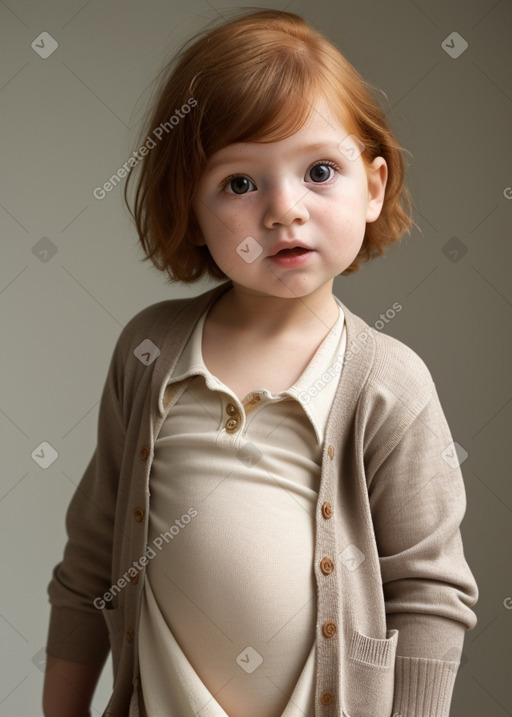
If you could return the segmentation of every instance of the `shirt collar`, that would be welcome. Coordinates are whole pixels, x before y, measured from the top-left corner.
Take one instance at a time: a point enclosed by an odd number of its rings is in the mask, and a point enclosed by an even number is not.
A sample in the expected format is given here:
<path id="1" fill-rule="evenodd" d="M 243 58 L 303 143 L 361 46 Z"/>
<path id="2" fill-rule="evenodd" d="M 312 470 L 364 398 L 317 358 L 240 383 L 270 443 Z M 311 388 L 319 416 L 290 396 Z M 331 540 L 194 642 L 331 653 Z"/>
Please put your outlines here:
<path id="1" fill-rule="evenodd" d="M 292 386 L 276 396 L 283 398 L 288 397 L 295 400 L 300 404 L 315 430 L 318 444 L 322 445 L 328 417 L 340 375 L 346 343 L 345 319 L 342 303 L 333 295 L 340 310 L 336 321 L 320 345 L 303 373 Z M 174 370 L 167 380 L 168 385 L 185 379 L 193 375 L 203 375 L 210 389 L 228 388 L 210 373 L 203 360 L 202 351 L 202 341 L 203 327 L 209 307 L 200 317 L 179 357 Z"/>

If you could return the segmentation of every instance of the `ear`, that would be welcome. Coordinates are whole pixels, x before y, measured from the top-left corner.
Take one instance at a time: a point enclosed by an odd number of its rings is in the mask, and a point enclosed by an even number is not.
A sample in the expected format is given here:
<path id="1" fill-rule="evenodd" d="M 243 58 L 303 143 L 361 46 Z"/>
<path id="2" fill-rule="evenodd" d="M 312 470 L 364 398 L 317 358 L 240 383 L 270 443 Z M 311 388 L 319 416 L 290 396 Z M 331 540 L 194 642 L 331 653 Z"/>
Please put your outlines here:
<path id="1" fill-rule="evenodd" d="M 383 157 L 377 157 L 367 169 L 368 191 L 368 200 L 366 218 L 366 222 L 374 222 L 380 215 L 384 201 L 385 191 L 388 175 L 387 164 Z"/>

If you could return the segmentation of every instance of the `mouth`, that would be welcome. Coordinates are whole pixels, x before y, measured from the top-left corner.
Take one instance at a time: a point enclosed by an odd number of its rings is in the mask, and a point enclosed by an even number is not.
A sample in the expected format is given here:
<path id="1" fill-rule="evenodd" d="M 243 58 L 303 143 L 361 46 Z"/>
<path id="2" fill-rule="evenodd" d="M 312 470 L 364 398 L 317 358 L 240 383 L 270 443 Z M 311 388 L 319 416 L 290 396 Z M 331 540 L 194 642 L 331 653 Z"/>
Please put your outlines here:
<path id="1" fill-rule="evenodd" d="M 303 247 L 296 247 L 283 249 L 272 256 L 294 257 L 309 252 L 310 250 Z"/>
<path id="2" fill-rule="evenodd" d="M 276 266 L 284 270 L 289 269 L 297 269 L 306 266 L 312 258 L 314 253 L 314 250 L 301 246 L 297 246 L 293 247 L 287 247 L 282 249 L 269 257 L 269 261 Z"/>

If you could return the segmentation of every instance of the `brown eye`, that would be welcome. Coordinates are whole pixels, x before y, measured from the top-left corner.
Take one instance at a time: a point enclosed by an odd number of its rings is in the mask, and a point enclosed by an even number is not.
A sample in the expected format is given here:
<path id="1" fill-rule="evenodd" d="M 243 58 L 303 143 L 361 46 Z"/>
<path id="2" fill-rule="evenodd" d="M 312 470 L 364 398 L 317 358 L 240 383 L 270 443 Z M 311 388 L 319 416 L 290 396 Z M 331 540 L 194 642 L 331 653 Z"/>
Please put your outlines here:
<path id="1" fill-rule="evenodd" d="M 324 163 L 319 163 L 311 167 L 310 174 L 312 181 L 318 183 L 325 182 L 332 178 L 334 172 L 334 168 L 330 164 Z"/>
<path id="2" fill-rule="evenodd" d="M 242 175 L 234 176 L 228 178 L 225 183 L 225 188 L 230 188 L 232 193 L 239 195 L 242 195 L 250 191 L 251 184 L 255 188 L 253 182 L 246 177 Z"/>

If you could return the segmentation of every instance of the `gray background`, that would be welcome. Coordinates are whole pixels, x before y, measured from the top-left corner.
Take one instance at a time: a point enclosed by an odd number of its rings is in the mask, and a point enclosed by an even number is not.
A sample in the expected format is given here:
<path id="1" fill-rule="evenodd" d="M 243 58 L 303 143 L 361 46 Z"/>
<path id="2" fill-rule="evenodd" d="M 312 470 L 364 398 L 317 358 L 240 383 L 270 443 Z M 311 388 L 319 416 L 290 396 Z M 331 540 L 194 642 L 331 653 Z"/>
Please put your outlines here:
<path id="1" fill-rule="evenodd" d="M 44 652 L 49 612 L 46 588 L 65 543 L 64 513 L 94 449 L 99 400 L 114 345 L 125 323 L 142 308 L 165 299 L 199 294 L 215 284 L 171 285 L 144 257 L 122 201 L 122 185 L 99 201 L 91 194 L 130 157 L 153 78 L 182 40 L 228 9 L 247 5 L 186 0 L 112 1 L 0 2 L 3 50 L 0 77 L 3 182 L 1 203 L 0 330 L 2 341 L 1 441 L 5 462 L 0 485 L 0 544 L 3 586 L 0 598 L 0 716 L 41 715 Z M 508 454 L 512 396 L 509 368 L 511 314 L 510 261 L 512 87 L 511 56 L 512 5 L 509 0 L 450 1 L 298 0 L 261 5 L 300 13 L 334 41 L 366 79 L 387 93 L 386 114 L 406 153 L 417 231 L 354 275 L 335 279 L 335 294 L 371 325 L 397 300 L 404 309 L 383 329 L 415 350 L 430 368 L 455 441 L 469 454 L 462 466 L 469 503 L 462 528 L 466 557 L 479 585 L 478 626 L 467 634 L 450 715 L 512 716 L 511 665 L 512 583 L 510 565 L 512 494 Z M 94 714 L 101 714 L 111 692 L 110 657 L 94 698 Z M 30 45 L 45 30 L 59 45 L 51 56 L 43 60 Z M 58 452 L 58 459 L 45 470 L 31 456 L 43 440 Z M 445 51 L 444 42 L 454 30 L 469 44 L 456 60 Z M 41 239 L 57 253 L 43 256 Z"/>

